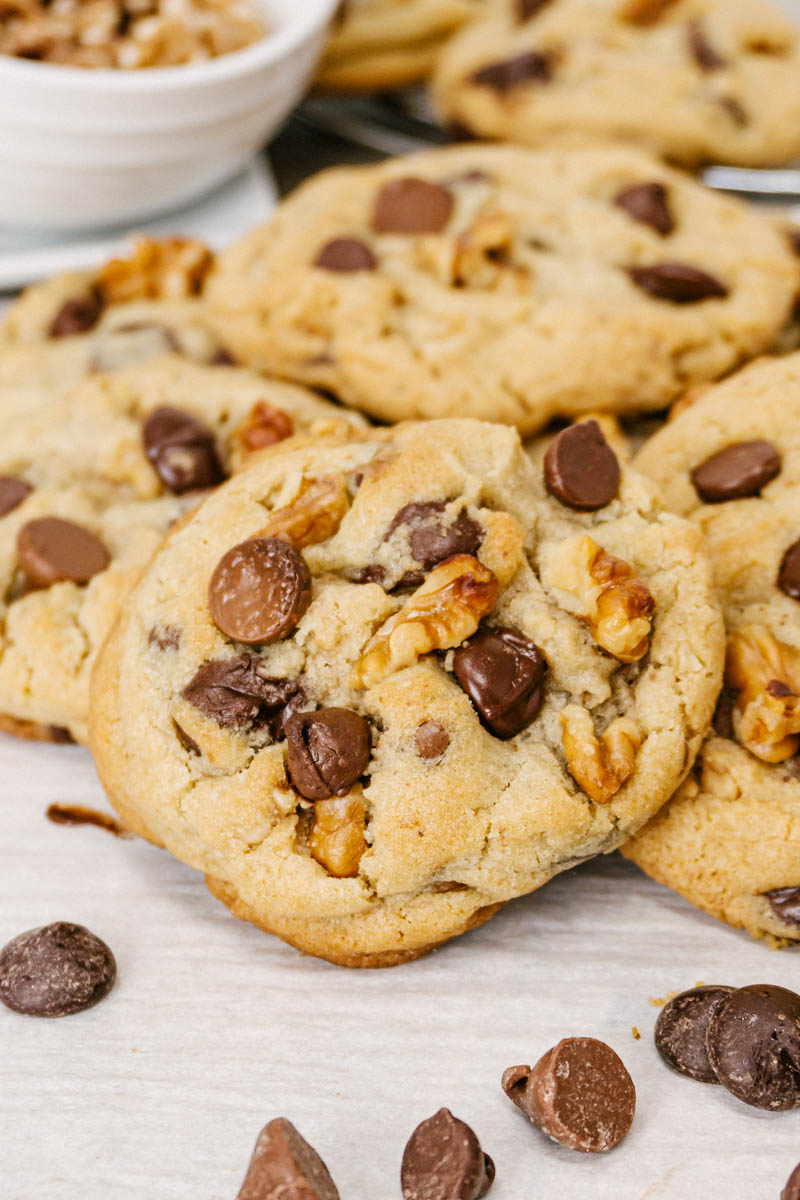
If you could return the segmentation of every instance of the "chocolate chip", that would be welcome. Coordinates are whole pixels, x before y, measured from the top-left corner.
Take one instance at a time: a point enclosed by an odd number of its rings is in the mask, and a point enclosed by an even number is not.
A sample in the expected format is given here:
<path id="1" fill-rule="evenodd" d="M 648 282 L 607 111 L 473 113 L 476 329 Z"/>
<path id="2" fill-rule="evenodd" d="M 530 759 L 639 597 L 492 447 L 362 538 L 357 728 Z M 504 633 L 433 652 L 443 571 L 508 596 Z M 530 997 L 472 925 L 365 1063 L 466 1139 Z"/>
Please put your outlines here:
<path id="1" fill-rule="evenodd" d="M 152 411 L 143 422 L 142 435 L 147 456 L 164 485 L 175 494 L 216 485 L 225 477 L 217 452 L 213 434 L 207 426 L 184 411 L 166 406 Z"/>
<path id="2" fill-rule="evenodd" d="M 714 48 L 710 43 L 703 27 L 699 21 L 693 21 L 688 24 L 687 33 L 690 52 L 696 63 L 704 72 L 711 72 L 725 67 L 728 63 Z"/>
<path id="3" fill-rule="evenodd" d="M 543 682 L 547 667 L 544 657 L 536 645 L 517 630 L 509 628 L 487 628 L 480 631 L 454 653 L 453 669 L 459 683 L 470 698 L 483 724 L 498 738 L 509 739 L 525 729 L 537 716 L 544 698 Z"/>
<path id="4" fill-rule="evenodd" d="M 437 759 L 441 757 L 449 747 L 450 737 L 446 730 L 435 721 L 426 721 L 416 729 L 414 737 L 416 748 L 420 757 L 427 760 Z"/>
<path id="5" fill-rule="evenodd" d="M 547 490 L 568 507 L 581 511 L 595 511 L 607 505 L 617 496 L 621 478 L 619 465 L 615 453 L 608 444 L 598 423 L 592 419 L 572 425 L 565 429 L 552 440 L 545 455 L 544 476 Z"/>
<path id="6" fill-rule="evenodd" d="M 466 1123 L 454 1117 L 448 1109 L 442 1108 L 435 1115 L 419 1124 L 411 1136 L 404 1150 L 401 1172 L 403 1200 L 477 1200 L 486 1195 L 495 1177 L 494 1162 L 482 1150 L 476 1135 Z"/>
<path id="7" fill-rule="evenodd" d="M 488 87 L 502 95 L 522 84 L 531 83 L 546 83 L 551 80 L 553 72 L 552 56 L 539 52 L 530 51 L 505 60 L 490 64 L 472 73 L 471 82 L 476 85 Z"/>
<path id="8" fill-rule="evenodd" d="M 332 707 L 311 712 L 294 714 L 286 723 L 287 747 L 287 768 L 292 783 L 300 794 L 310 800 L 326 799 L 334 795 L 345 795 L 365 772 L 370 760 L 370 733 L 367 721 L 357 713 L 344 708 Z"/>
<path id="9" fill-rule="evenodd" d="M 262 1130 L 258 1138 L 245 1179 L 236 1200 L 339 1200 L 339 1193 L 323 1161 L 289 1121 L 282 1117 L 269 1122 Z"/>
<path id="10" fill-rule="evenodd" d="M 387 182 L 380 190 L 376 198 L 372 219 L 372 227 L 380 233 L 420 234 L 441 232 L 449 221 L 453 208 L 453 197 L 451 192 L 443 186 L 415 177 L 404 177 Z"/>
<path id="11" fill-rule="evenodd" d="M 778 578 L 778 586 L 784 593 L 793 599 L 800 601 L 800 539 L 787 550 L 782 561 Z"/>
<path id="12" fill-rule="evenodd" d="M 678 304 L 692 304 L 715 298 L 725 298 L 729 295 L 728 288 L 713 276 L 706 272 L 688 265 L 676 262 L 664 262 L 650 266 L 630 268 L 628 272 L 635 285 L 652 297 Z"/>
<path id="13" fill-rule="evenodd" d="M 84 333 L 95 326 L 103 311 L 103 302 L 99 293 L 93 289 L 84 295 L 68 299 L 58 311 L 49 328 L 49 337 L 55 339 Z"/>
<path id="14" fill-rule="evenodd" d="M 52 924 L 27 931 L 13 939 L 0 952 L 0 999 L 8 1008 L 23 1014 L 42 1017 L 59 1017 L 79 1012 L 94 1005 L 108 994 L 115 980 L 116 968 L 114 957 L 108 946 L 82 925 L 57 922 Z"/>
<path id="15" fill-rule="evenodd" d="M 800 1200 L 800 1163 L 792 1173 L 787 1182 L 781 1194 L 780 1200 Z"/>
<path id="16" fill-rule="evenodd" d="M 629 1131 L 634 1117 L 636 1095 L 633 1081 L 618 1055 L 603 1042 L 591 1038 L 574 1037 L 564 1039 L 544 1055 L 532 1070 L 525 1066 L 509 1068 L 503 1075 L 502 1085 L 506 1093 L 547 1136 L 567 1148 L 589 1153 L 605 1152 L 616 1146 Z"/>
<path id="17" fill-rule="evenodd" d="M 690 478 L 700 498 L 707 503 L 716 503 L 758 495 L 763 487 L 779 474 L 781 467 L 780 455 L 772 443 L 761 440 L 734 443 L 709 457 L 692 470 Z"/>
<path id="18" fill-rule="evenodd" d="M 261 659 L 252 655 L 242 655 L 234 658 L 213 660 L 200 667 L 182 693 L 183 697 L 202 713 L 212 718 L 220 727 L 237 729 L 261 727 L 282 713 L 289 701 L 301 691 L 301 685 L 296 679 L 268 677 L 259 670 L 264 665 Z"/>
<path id="19" fill-rule="evenodd" d="M 276 538 L 253 538 L 237 545 L 225 554 L 216 567 L 209 585 L 209 606 L 214 623 L 229 638 L 247 644 L 268 644 L 285 638 L 294 630 L 308 607 L 311 599 L 311 577 L 302 556 L 284 541 Z"/>
<path id="20" fill-rule="evenodd" d="M 675 221 L 670 208 L 668 189 L 660 182 L 650 182 L 630 186 L 621 190 L 615 197 L 614 203 L 636 221 L 649 226 L 662 236 L 667 236 L 674 231 Z"/>
<path id="21" fill-rule="evenodd" d="M 414 502 L 405 506 L 396 514 L 389 527 L 386 537 L 390 537 L 401 526 L 409 526 L 408 540 L 412 556 L 426 572 L 447 558 L 457 554 L 476 555 L 483 539 L 483 528 L 463 510 L 458 515 L 448 526 L 440 519 L 446 505 L 443 501 L 428 502 Z"/>
<path id="22" fill-rule="evenodd" d="M 148 645 L 152 646 L 163 652 L 178 649 L 181 639 L 181 633 L 179 629 L 173 626 L 153 626 L 148 633 Z"/>
<path id="23" fill-rule="evenodd" d="M 0 475 L 0 517 L 4 516 L 16 508 L 32 493 L 33 489 L 29 483 L 17 477 Z"/>
<path id="24" fill-rule="evenodd" d="M 711 1015 L 719 1003 L 733 992 L 734 988 L 723 986 L 698 986 L 672 998 L 661 1011 L 655 1025 L 654 1034 L 656 1048 L 664 1061 L 676 1072 L 703 1083 L 714 1084 L 720 1083 L 709 1062 L 706 1044 L 706 1032 Z"/>
<path id="25" fill-rule="evenodd" d="M 790 990 L 774 985 L 751 985 L 734 991 L 716 1007 L 710 1019 L 707 1032 L 707 1046 L 710 1063 L 720 1082 L 736 1097 L 751 1106 L 774 1111 L 783 1111 L 800 1106 L 800 996 Z"/>
<path id="26" fill-rule="evenodd" d="M 173 717 L 172 722 L 173 730 L 177 739 L 184 750 L 194 755 L 200 756 L 202 752 L 199 745 Z"/>
<path id="27" fill-rule="evenodd" d="M 108 552 L 101 540 L 80 525 L 54 517 L 45 517 L 30 521 L 20 529 L 17 539 L 17 552 L 20 565 L 30 585 L 37 587 L 48 587 L 56 582 L 67 581 L 86 583 L 94 576 L 107 568 L 111 560 Z"/>
<path id="28" fill-rule="evenodd" d="M 800 929 L 800 886 L 775 889 L 764 894 L 777 918 L 786 924 L 793 925 Z"/>
<path id="29" fill-rule="evenodd" d="M 720 693 L 712 720 L 713 729 L 717 736 L 730 740 L 734 739 L 734 730 L 733 713 L 739 693 L 724 686 Z"/>
<path id="30" fill-rule="evenodd" d="M 552 0 L 516 0 L 516 12 L 518 23 L 525 23 L 538 14 Z"/>
<path id="31" fill-rule="evenodd" d="M 371 249 L 363 242 L 354 238 L 343 237 L 331 240 L 320 249 L 314 261 L 315 267 L 338 273 L 349 273 L 375 270 L 377 261 Z"/>
<path id="32" fill-rule="evenodd" d="M 747 112 L 739 100 L 731 96 L 722 96 L 718 98 L 718 103 L 723 110 L 728 114 L 733 122 L 737 127 L 744 128 L 749 124 L 749 117 Z"/>

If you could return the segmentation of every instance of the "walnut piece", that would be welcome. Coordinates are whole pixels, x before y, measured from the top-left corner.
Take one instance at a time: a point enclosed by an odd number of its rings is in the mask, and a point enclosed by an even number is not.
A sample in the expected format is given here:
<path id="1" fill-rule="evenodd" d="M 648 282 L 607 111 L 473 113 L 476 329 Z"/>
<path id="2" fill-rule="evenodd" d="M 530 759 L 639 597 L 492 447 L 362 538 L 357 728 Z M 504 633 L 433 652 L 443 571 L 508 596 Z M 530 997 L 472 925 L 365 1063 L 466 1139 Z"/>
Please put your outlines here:
<path id="1" fill-rule="evenodd" d="M 770 763 L 782 762 L 794 756 L 800 748 L 800 649 L 777 640 L 763 625 L 749 624 L 735 630 L 728 641 L 725 684 L 739 692 L 733 713 L 735 738 L 756 757 Z"/>
<path id="2" fill-rule="evenodd" d="M 314 821 L 309 843 L 311 856 L 331 874 L 339 879 L 357 876 L 360 861 L 367 847 L 365 835 L 366 807 L 360 795 L 349 795 L 316 801 L 314 805 Z"/>
<path id="3" fill-rule="evenodd" d="M 468 228 L 459 234 L 455 246 L 452 268 L 452 281 L 455 286 L 491 287 L 495 283 L 504 262 L 508 257 L 514 238 L 514 226 L 510 217 L 500 210 L 488 210 L 479 213 Z"/>
<path id="4" fill-rule="evenodd" d="M 291 437 L 294 431 L 292 418 L 283 410 L 274 407 L 265 401 L 259 401 L 253 407 L 245 420 L 234 433 L 234 441 L 242 458 L 253 452 Z"/>
<path id="5" fill-rule="evenodd" d="M 641 26 L 648 26 L 658 23 L 668 10 L 676 5 L 677 0 L 624 0 L 617 14 L 619 19 L 626 23 Z"/>
<path id="6" fill-rule="evenodd" d="M 348 509 L 349 501 L 344 477 L 340 475 L 328 475 L 302 480 L 299 491 L 290 504 L 275 510 L 271 514 L 258 536 L 280 538 L 288 542 L 297 550 L 329 540 L 337 530 Z"/>
<path id="7" fill-rule="evenodd" d="M 591 715 L 583 706 L 572 704 L 565 707 L 559 715 L 562 728 L 562 742 L 569 770 L 575 780 L 591 799 L 600 804 L 607 804 L 634 772 L 637 751 L 641 745 L 642 739 L 635 722 L 629 718 L 616 718 L 599 738 L 595 734 Z"/>
<path id="8" fill-rule="evenodd" d="M 126 258 L 113 258 L 99 270 L 95 283 L 105 304 L 114 304 L 143 299 L 181 299 L 198 294 L 213 263 L 213 255 L 207 247 L 194 239 L 172 238 L 159 240 L 139 237 L 134 240 L 131 254 Z"/>
<path id="9" fill-rule="evenodd" d="M 587 621 L 597 644 L 622 662 L 633 663 L 647 654 L 655 601 L 645 584 L 637 577 L 628 563 L 607 553 L 587 535 L 576 535 L 561 542 L 553 551 L 543 573 L 545 585 L 561 593 L 560 599 L 565 609 Z"/>
<path id="10" fill-rule="evenodd" d="M 453 555 L 434 568 L 398 612 L 388 619 L 367 644 L 351 675 L 351 686 L 361 689 L 376 685 L 393 673 L 412 665 L 424 654 L 456 646 L 476 632 L 481 619 L 494 609 L 500 585 L 494 573 L 472 555 Z"/>

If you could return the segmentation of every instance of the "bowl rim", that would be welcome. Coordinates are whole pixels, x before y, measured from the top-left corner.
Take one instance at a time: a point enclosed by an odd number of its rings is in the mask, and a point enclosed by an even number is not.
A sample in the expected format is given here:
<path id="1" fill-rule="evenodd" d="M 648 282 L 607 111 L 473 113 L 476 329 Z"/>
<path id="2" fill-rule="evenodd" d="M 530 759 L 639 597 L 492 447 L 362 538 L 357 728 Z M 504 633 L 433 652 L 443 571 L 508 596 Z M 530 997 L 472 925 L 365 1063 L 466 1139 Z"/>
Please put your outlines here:
<path id="1" fill-rule="evenodd" d="M 8 82 L 53 88 L 61 87 L 73 92 L 120 93 L 158 90 L 177 92 L 207 83 L 223 83 L 276 63 L 319 32 L 331 21 L 339 0 L 309 0 L 309 4 L 287 8 L 287 16 L 275 31 L 240 49 L 212 58 L 193 63 L 136 69 L 112 68 L 89 68 L 26 60 L 9 55 L 0 55 L 0 81 L 4 75 Z"/>

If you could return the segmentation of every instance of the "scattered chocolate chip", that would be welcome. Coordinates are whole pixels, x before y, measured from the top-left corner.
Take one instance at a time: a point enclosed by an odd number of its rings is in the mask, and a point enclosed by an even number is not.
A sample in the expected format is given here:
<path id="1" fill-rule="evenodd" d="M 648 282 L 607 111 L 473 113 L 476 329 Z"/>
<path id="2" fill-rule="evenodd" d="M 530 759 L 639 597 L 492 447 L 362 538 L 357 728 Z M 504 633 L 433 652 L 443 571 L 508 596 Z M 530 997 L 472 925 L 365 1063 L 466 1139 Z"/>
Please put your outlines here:
<path id="1" fill-rule="evenodd" d="M 763 487 L 779 474 L 781 467 L 780 455 L 772 443 L 761 440 L 756 440 L 731 444 L 708 458 L 691 471 L 691 480 L 700 498 L 707 503 L 717 503 L 758 495 Z"/>
<path id="2" fill-rule="evenodd" d="M 19 506 L 33 491 L 32 486 L 23 479 L 11 476 L 0 475 L 0 517 L 4 516 Z"/>
<path id="3" fill-rule="evenodd" d="M 502 1086 L 514 1103 L 552 1140 L 568 1148 L 589 1153 L 605 1152 L 616 1146 L 629 1131 L 634 1117 L 636 1096 L 633 1081 L 618 1055 L 606 1044 L 593 1038 L 574 1037 L 564 1039 L 544 1055 L 533 1068 L 522 1066 L 509 1068 L 503 1075 Z"/>
<path id="4" fill-rule="evenodd" d="M 166 406 L 152 411 L 143 422 L 142 432 L 144 447 L 148 458 L 165 487 L 177 495 L 190 490 L 211 487 L 222 481 L 224 474 L 216 449 L 213 433 L 207 426 L 184 411 Z"/>
<path id="5" fill-rule="evenodd" d="M 494 1162 L 482 1150 L 476 1135 L 466 1123 L 454 1117 L 448 1109 L 442 1108 L 432 1117 L 420 1123 L 412 1134 L 404 1150 L 401 1172 L 403 1200 L 477 1200 L 486 1195 L 495 1177 Z"/>
<path id="6" fill-rule="evenodd" d="M 516 0 L 516 13 L 518 22 L 522 24 L 527 22 L 539 13 L 552 0 Z"/>
<path id="7" fill-rule="evenodd" d="M 282 1117 L 269 1122 L 262 1130 L 258 1138 L 245 1179 L 236 1200 L 339 1200 L 339 1193 L 323 1161 L 289 1121 Z"/>
<path id="8" fill-rule="evenodd" d="M 800 886 L 772 890 L 764 894 L 777 918 L 787 924 L 796 926 L 800 930 Z"/>
<path id="9" fill-rule="evenodd" d="M 505 60 L 490 64 L 472 73 L 471 82 L 476 85 L 488 87 L 502 95 L 520 85 L 528 83 L 546 83 L 551 80 L 553 73 L 553 64 L 551 56 L 540 52 L 530 51 Z"/>
<path id="10" fill-rule="evenodd" d="M 734 730 L 733 713 L 739 692 L 724 686 L 720 693 L 712 720 L 713 729 L 717 736 L 731 740 L 734 738 Z"/>
<path id="11" fill-rule="evenodd" d="M 414 738 L 417 751 L 420 757 L 427 760 L 438 759 L 445 753 L 450 743 L 450 737 L 446 730 L 438 723 L 434 721 L 426 721 L 417 728 Z"/>
<path id="12" fill-rule="evenodd" d="M 793 599 L 800 601 L 800 539 L 788 549 L 782 561 L 778 578 L 778 586 L 784 593 Z"/>
<path id="13" fill-rule="evenodd" d="M 211 660 L 200 667 L 182 693 L 183 697 L 203 714 L 211 718 L 222 728 L 237 729 L 263 727 L 282 715 L 289 702 L 303 690 L 296 679 L 267 677 L 259 669 L 264 663 L 257 656 L 245 654 L 234 658 Z M 278 727 L 274 732 L 279 734 L 283 731 Z"/>
<path id="14" fill-rule="evenodd" d="M 49 329 L 49 337 L 55 339 L 84 333 L 95 326 L 103 311 L 103 302 L 99 293 L 94 288 L 82 296 L 74 297 L 66 300 L 54 318 Z"/>
<path id="15" fill-rule="evenodd" d="M 253 538 L 239 544 L 226 553 L 216 567 L 209 585 L 209 606 L 214 623 L 229 638 L 247 644 L 268 644 L 285 638 L 294 630 L 308 607 L 311 599 L 311 577 L 302 556 L 285 542 L 277 538 Z"/>
<path id="16" fill-rule="evenodd" d="M 116 974 L 116 963 L 109 947 L 82 925 L 57 922 L 52 924 L 27 931 L 13 939 L 0 952 L 0 999 L 10 1009 L 27 1015 L 43 1017 L 58 1017 L 76 1013 L 92 1006 L 105 997 L 113 985 Z"/>
<path id="17" fill-rule="evenodd" d="M 163 652 L 175 650 L 179 647 L 181 639 L 181 633 L 179 629 L 173 626 L 153 626 L 148 633 L 148 645 L 152 646 Z"/>
<path id="18" fill-rule="evenodd" d="M 547 667 L 544 657 L 536 645 L 514 628 L 487 628 L 480 631 L 454 653 L 453 669 L 459 683 L 474 705 L 482 722 L 495 736 L 505 739 L 511 738 L 530 725 L 538 714 L 544 698 L 543 682 Z"/>
<path id="19" fill-rule="evenodd" d="M 446 507 L 443 501 L 429 502 L 414 502 L 405 506 L 396 514 L 389 527 L 386 537 L 390 537 L 398 528 L 406 525 L 409 529 L 408 540 L 412 556 L 426 572 L 447 558 L 457 554 L 476 555 L 483 539 L 484 531 L 463 509 L 451 524 L 445 525 L 440 517 Z"/>
<path id="20" fill-rule="evenodd" d="M 800 1165 L 799 1163 L 787 1181 L 787 1183 L 781 1194 L 780 1200 L 800 1200 Z"/>
<path id="21" fill-rule="evenodd" d="M 739 100 L 731 96 L 722 96 L 718 98 L 718 104 L 729 116 L 734 124 L 738 127 L 743 128 L 749 125 L 749 117 L 747 112 Z"/>
<path id="22" fill-rule="evenodd" d="M 655 1045 L 663 1060 L 675 1071 L 697 1081 L 717 1085 L 719 1081 L 709 1062 L 706 1044 L 706 1032 L 711 1015 L 719 1003 L 733 992 L 733 988 L 725 986 L 700 986 L 681 993 L 669 1000 L 659 1014 L 654 1031 Z"/>
<path id="23" fill-rule="evenodd" d="M 728 288 L 713 276 L 706 272 L 688 265 L 676 262 L 664 262 L 650 266 L 629 268 L 628 272 L 635 285 L 652 297 L 678 304 L 692 304 L 715 298 L 725 298 L 729 295 Z"/>
<path id="24" fill-rule="evenodd" d="M 547 490 L 568 507 L 581 511 L 594 511 L 606 506 L 617 496 L 621 478 L 619 465 L 615 453 L 608 444 L 598 423 L 592 419 L 569 426 L 556 436 L 549 445 L 544 462 L 544 476 Z"/>
<path id="25" fill-rule="evenodd" d="M 379 233 L 420 234 L 441 232 L 449 221 L 453 208 L 453 195 L 448 189 L 436 183 L 414 177 L 404 177 L 387 182 L 377 194 L 372 217 L 372 228 Z"/>
<path id="26" fill-rule="evenodd" d="M 693 21 L 688 24 L 687 33 L 690 53 L 701 70 L 705 72 L 711 72 L 725 67 L 728 63 L 714 48 L 710 43 L 702 24 L 698 21 Z"/>
<path id="27" fill-rule="evenodd" d="M 45 517 L 30 521 L 20 529 L 17 539 L 17 552 L 20 566 L 31 586 L 44 588 L 62 580 L 85 584 L 94 576 L 107 568 L 111 560 L 108 551 L 99 538 L 77 524 L 54 517 Z"/>
<path id="28" fill-rule="evenodd" d="M 46 818 L 54 824 L 74 826 L 83 825 L 90 825 L 104 830 L 120 838 L 126 839 L 132 836 L 115 818 L 108 814 L 80 805 L 67 805 L 52 803 L 46 810 Z"/>
<path id="29" fill-rule="evenodd" d="M 626 187 L 616 195 L 614 203 L 636 221 L 652 228 L 662 236 L 667 236 L 674 231 L 675 221 L 670 207 L 668 190 L 661 182 L 649 182 Z"/>
<path id="30" fill-rule="evenodd" d="M 290 780 L 300 794 L 310 800 L 320 800 L 336 795 L 346 795 L 355 783 L 365 772 L 369 763 L 371 750 L 369 725 L 363 717 L 347 708 L 330 707 L 315 711 L 295 714 L 286 723 L 287 749 L 287 767 Z"/>
<path id="31" fill-rule="evenodd" d="M 333 272 L 346 273 L 375 270 L 377 261 L 371 249 L 363 242 L 354 238 L 341 237 L 330 241 L 321 248 L 314 261 L 314 266 Z"/>
<path id="32" fill-rule="evenodd" d="M 709 1061 L 720 1082 L 736 1097 L 751 1106 L 774 1111 L 784 1111 L 800 1106 L 800 995 L 776 985 L 752 985 L 735 990 L 716 1007 L 711 1016 L 707 1032 L 707 1044 Z"/>

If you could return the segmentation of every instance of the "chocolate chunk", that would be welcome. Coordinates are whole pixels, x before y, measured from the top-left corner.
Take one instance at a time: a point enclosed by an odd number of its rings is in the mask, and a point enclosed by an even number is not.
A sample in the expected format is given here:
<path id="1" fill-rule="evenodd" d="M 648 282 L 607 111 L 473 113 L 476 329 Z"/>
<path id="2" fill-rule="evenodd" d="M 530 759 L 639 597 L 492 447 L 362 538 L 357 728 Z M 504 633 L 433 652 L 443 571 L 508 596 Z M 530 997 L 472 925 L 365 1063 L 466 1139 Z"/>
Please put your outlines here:
<path id="1" fill-rule="evenodd" d="M 172 722 L 173 730 L 178 741 L 184 750 L 191 754 L 199 756 L 202 754 L 201 748 L 198 744 L 173 717 Z"/>
<path id="2" fill-rule="evenodd" d="M 32 486 L 24 480 L 13 476 L 0 475 L 0 517 L 4 516 L 19 506 L 33 491 Z"/>
<path id="3" fill-rule="evenodd" d="M 449 220 L 453 209 L 453 195 L 448 189 L 438 184 L 414 177 L 404 177 L 387 182 L 380 190 L 376 198 L 372 219 L 372 227 L 379 233 L 419 234 L 442 232 Z"/>
<path id="4" fill-rule="evenodd" d="M 441 725 L 434 721 L 427 721 L 418 727 L 414 736 L 416 748 L 420 757 L 427 760 L 438 759 L 445 753 L 450 743 L 450 736 Z"/>
<path id="5" fill-rule="evenodd" d="M 516 14 L 519 23 L 525 23 L 538 14 L 552 0 L 516 0 Z"/>
<path id="6" fill-rule="evenodd" d="M 355 783 L 365 772 L 369 763 L 371 750 L 369 724 L 358 714 L 345 708 L 331 707 L 315 711 L 295 714 L 286 723 L 288 774 L 293 785 L 302 796 L 310 800 L 320 800 L 336 795 L 346 795 Z"/>
<path id="7" fill-rule="evenodd" d="M 361 568 L 355 568 L 349 571 L 347 577 L 351 582 L 360 583 L 376 583 L 383 586 L 386 580 L 386 570 L 378 564 L 371 564 Z"/>
<path id="8" fill-rule="evenodd" d="M 781 1194 L 780 1200 L 800 1200 L 800 1164 L 799 1164 L 792 1173 L 787 1182 Z"/>
<path id="9" fill-rule="evenodd" d="M 703 1083 L 714 1084 L 720 1083 L 709 1062 L 706 1044 L 706 1032 L 711 1015 L 719 1003 L 733 992 L 733 988 L 725 986 L 700 986 L 684 992 L 670 1000 L 661 1011 L 656 1022 L 654 1032 L 655 1045 L 663 1060 L 676 1072 Z"/>
<path id="10" fill-rule="evenodd" d="M 51 323 L 49 330 L 49 337 L 55 339 L 84 333 L 95 326 L 103 311 L 103 301 L 98 291 L 92 289 L 84 295 L 71 298 L 65 301 Z"/>
<path id="11" fill-rule="evenodd" d="M 92 1006 L 105 997 L 111 989 L 116 975 L 116 963 L 109 947 L 82 925 L 57 922 L 52 924 L 27 931 L 13 939 L 0 952 L 0 999 L 10 1009 L 27 1015 L 43 1017 L 58 1017 L 76 1013 Z"/>
<path id="12" fill-rule="evenodd" d="M 535 83 L 546 83 L 551 80 L 553 72 L 552 56 L 540 52 L 530 51 L 505 60 L 490 64 L 474 72 L 470 81 L 477 86 L 485 86 L 502 95 L 522 84 Z"/>
<path id="13" fill-rule="evenodd" d="M 403 1200 L 477 1200 L 486 1195 L 495 1177 L 495 1170 L 493 1160 L 482 1151 L 478 1138 L 467 1124 L 454 1117 L 448 1109 L 442 1108 L 432 1117 L 420 1123 L 414 1131 L 406 1146 L 402 1159 L 401 1178 Z"/>
<path id="14" fill-rule="evenodd" d="M 505 739 L 513 737 L 527 727 L 538 714 L 544 699 L 543 682 L 547 667 L 544 657 L 536 645 L 517 630 L 509 628 L 488 628 L 481 630 L 454 653 L 453 669 L 459 683 L 470 698 L 482 722 L 495 736 Z"/>
<path id="15" fill-rule="evenodd" d="M 339 1193 L 323 1161 L 289 1121 L 282 1117 L 269 1122 L 262 1130 L 258 1138 L 245 1179 L 236 1200 L 339 1200 Z"/>
<path id="16" fill-rule="evenodd" d="M 152 411 L 145 419 L 142 430 L 144 446 L 147 456 L 164 485 L 176 495 L 190 490 L 211 487 L 219 483 L 225 477 L 216 449 L 213 433 L 207 426 L 184 411 L 166 406 Z"/>
<path id="17" fill-rule="evenodd" d="M 415 502 L 402 507 L 392 521 L 386 536 L 390 537 L 401 526 L 409 526 L 408 542 L 412 555 L 426 572 L 447 558 L 457 554 L 476 555 L 484 536 L 482 527 L 463 510 L 450 525 L 442 523 L 441 516 L 445 508 L 445 501 L 429 502 Z"/>
<path id="18" fill-rule="evenodd" d="M 221 632 L 232 639 L 247 644 L 267 644 L 281 640 L 293 632 L 309 605 L 311 598 L 311 577 L 302 556 L 285 542 L 277 538 L 254 538 L 239 544 L 226 553 L 216 567 L 209 585 L 209 604 L 213 620 Z"/>
<path id="19" fill-rule="evenodd" d="M 509 1068 L 503 1075 L 502 1085 L 506 1093 L 547 1136 L 565 1147 L 587 1153 L 605 1152 L 616 1146 L 629 1131 L 634 1117 L 636 1096 L 633 1081 L 618 1055 L 603 1042 L 591 1038 L 574 1037 L 564 1039 L 544 1055 L 532 1070 L 525 1066 Z"/>
<path id="20" fill-rule="evenodd" d="M 800 886 L 772 890 L 764 894 L 777 918 L 786 924 L 793 925 L 800 929 Z"/>
<path id="21" fill-rule="evenodd" d="M 710 1063 L 720 1082 L 736 1097 L 751 1106 L 774 1111 L 784 1111 L 800 1106 L 800 996 L 790 990 L 774 985 L 752 985 L 735 990 L 717 1006 L 711 1016 L 707 1031 L 707 1046 Z"/>
<path id="22" fill-rule="evenodd" d="M 708 458 L 692 470 L 690 478 L 699 496 L 707 503 L 716 503 L 758 495 L 763 487 L 779 474 L 781 467 L 780 455 L 772 443 L 761 440 L 733 443 Z"/>
<path id="23" fill-rule="evenodd" d="M 17 552 L 20 565 L 30 585 L 36 587 L 48 587 L 56 582 L 67 581 L 86 583 L 94 576 L 107 568 L 111 560 L 108 552 L 101 540 L 79 525 L 54 517 L 45 517 L 30 521 L 20 529 L 17 539 Z"/>
<path id="24" fill-rule="evenodd" d="M 621 478 L 619 465 L 615 453 L 608 444 L 597 421 L 589 420 L 572 425 L 565 429 L 552 440 L 545 455 L 544 476 L 547 490 L 568 507 L 581 511 L 595 511 L 607 505 L 617 496 Z"/>
<path id="25" fill-rule="evenodd" d="M 338 273 L 349 273 L 375 270 L 378 262 L 368 245 L 358 239 L 344 237 L 331 240 L 320 249 L 314 261 L 315 267 Z"/>
<path id="26" fill-rule="evenodd" d="M 778 578 L 778 586 L 785 594 L 796 600 L 800 600 L 800 539 L 787 550 L 782 562 Z"/>
<path id="27" fill-rule="evenodd" d="M 630 186 L 622 190 L 616 195 L 614 203 L 636 221 L 649 226 L 662 236 L 667 236 L 674 231 L 675 221 L 670 208 L 668 191 L 664 185 L 658 182 L 650 182 Z"/>
<path id="28" fill-rule="evenodd" d="M 692 304 L 715 298 L 725 298 L 729 295 L 728 288 L 713 276 L 706 272 L 688 265 L 676 262 L 664 262 L 650 266 L 630 268 L 628 272 L 634 284 L 652 297 L 678 304 Z"/>
<path id="29" fill-rule="evenodd" d="M 712 72 L 724 68 L 728 62 L 718 53 L 710 43 L 701 22 L 693 21 L 688 24 L 687 33 L 690 53 L 701 70 L 705 72 Z"/>
<path id="30" fill-rule="evenodd" d="M 264 663 L 255 655 L 242 655 L 234 658 L 212 660 L 200 667 L 182 693 L 183 697 L 202 713 L 212 718 L 220 727 L 236 729 L 261 727 L 282 714 L 290 700 L 302 691 L 301 686 L 296 679 L 267 677 L 259 669 Z M 278 727 L 275 732 L 279 734 L 283 731 Z"/>
<path id="31" fill-rule="evenodd" d="M 175 650 L 179 647 L 181 639 L 181 633 L 179 629 L 173 626 L 160 626 L 151 628 L 148 634 L 148 645 L 152 646 L 163 652 Z"/>

